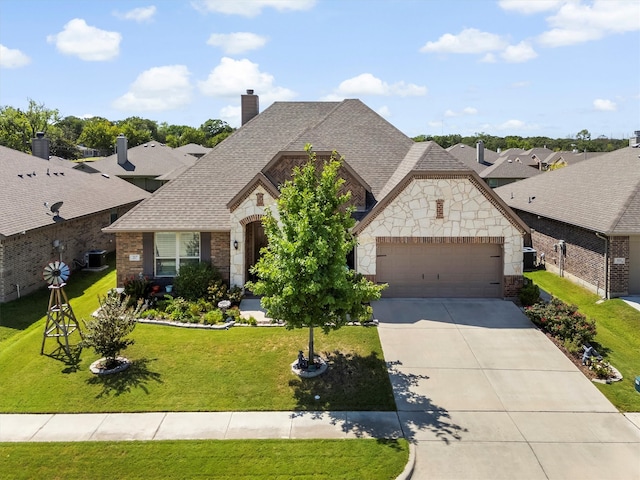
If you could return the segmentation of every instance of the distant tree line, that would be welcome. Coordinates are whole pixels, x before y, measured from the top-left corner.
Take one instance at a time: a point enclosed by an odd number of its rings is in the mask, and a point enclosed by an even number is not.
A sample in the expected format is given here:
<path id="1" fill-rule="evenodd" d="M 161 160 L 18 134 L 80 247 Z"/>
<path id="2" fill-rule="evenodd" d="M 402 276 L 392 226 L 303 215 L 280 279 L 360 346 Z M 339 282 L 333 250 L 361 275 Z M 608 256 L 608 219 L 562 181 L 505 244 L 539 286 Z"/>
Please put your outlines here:
<path id="1" fill-rule="evenodd" d="M 135 116 L 116 121 L 112 121 L 102 117 L 84 119 L 73 116 L 60 117 L 58 109 L 48 109 L 44 104 L 28 98 L 28 108 L 24 110 L 10 106 L 0 106 L 0 144 L 27 153 L 31 152 L 31 143 L 37 132 L 43 132 L 50 141 L 50 151 L 52 155 L 72 160 L 82 156 L 78 145 L 97 150 L 103 155 L 113 154 L 117 135 L 123 133 L 127 138 L 129 148 L 151 141 L 155 141 L 175 147 L 193 143 L 209 147 L 217 145 L 235 130 L 220 119 L 207 119 L 199 128 L 183 125 L 171 125 Z M 473 147 L 478 140 L 483 140 L 485 148 L 495 151 L 513 148 L 530 149 L 536 147 L 545 147 L 555 151 L 571 151 L 608 152 L 627 146 L 628 139 L 612 139 L 602 136 L 592 140 L 589 130 L 583 129 L 573 137 L 557 139 L 546 137 L 494 136 L 484 133 L 464 137 L 458 134 L 444 135 L 418 135 L 414 141 L 434 141 L 444 148 L 460 143 Z"/>
<path id="2" fill-rule="evenodd" d="M 445 148 L 461 143 L 466 145 L 475 147 L 478 140 L 482 140 L 486 148 L 495 151 L 513 148 L 531 149 L 545 147 L 553 151 L 571 151 L 575 149 L 581 152 L 585 151 L 592 152 L 610 152 L 628 146 L 628 139 L 612 139 L 602 136 L 592 140 L 589 130 L 583 129 L 573 137 L 553 139 L 548 137 L 528 137 L 514 136 L 498 137 L 483 133 L 477 133 L 472 136 L 462 136 L 457 134 L 445 135 L 421 135 L 414 137 L 414 141 L 420 142 L 425 141 L 433 141 Z"/>
<path id="3" fill-rule="evenodd" d="M 71 160 L 79 158 L 82 154 L 78 148 L 79 145 L 100 151 L 102 156 L 113 154 L 117 135 L 124 134 L 127 138 L 129 148 L 152 141 L 175 147 L 193 143 L 212 148 L 230 135 L 235 130 L 224 121 L 217 119 L 208 119 L 199 128 L 183 125 L 171 125 L 135 116 L 116 121 L 112 121 L 102 117 L 93 117 L 86 119 L 73 116 L 60 117 L 58 109 L 51 109 L 29 98 L 27 110 L 23 110 L 10 106 L 0 106 L 0 144 L 19 151 L 31 153 L 31 143 L 37 132 L 43 132 L 50 141 L 50 154 Z"/>

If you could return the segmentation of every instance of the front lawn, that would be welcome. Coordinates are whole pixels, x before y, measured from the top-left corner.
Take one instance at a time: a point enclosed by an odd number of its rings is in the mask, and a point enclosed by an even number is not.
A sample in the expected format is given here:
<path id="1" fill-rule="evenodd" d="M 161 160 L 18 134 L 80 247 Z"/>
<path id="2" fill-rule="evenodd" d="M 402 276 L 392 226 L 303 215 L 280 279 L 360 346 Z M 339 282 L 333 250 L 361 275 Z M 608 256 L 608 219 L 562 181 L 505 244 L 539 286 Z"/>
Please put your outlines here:
<path id="1" fill-rule="evenodd" d="M 0 456 L 2 463 L 0 478 L 14 480 L 40 478 L 69 480 L 90 478 L 94 480 L 120 478 L 178 479 L 191 478 L 226 479 L 280 478 L 313 479 L 352 479 L 383 480 L 396 478 L 402 471 L 408 459 L 408 443 L 405 439 L 393 440 L 239 440 L 203 441 L 98 442 L 48 443 L 0 443 Z"/>
<path id="2" fill-rule="evenodd" d="M 636 376 L 640 375 L 640 312 L 619 299 L 613 299 L 598 303 L 601 297 L 565 279 L 549 272 L 540 270 L 524 274 L 532 280 L 542 289 L 555 296 L 566 303 L 577 305 L 581 313 L 595 320 L 597 325 L 596 348 L 610 363 L 622 373 L 624 380 L 609 385 L 595 384 L 620 411 L 640 411 L 640 393 L 636 392 L 634 382 Z"/>
<path id="3" fill-rule="evenodd" d="M 301 379 L 291 372 L 290 365 L 297 357 L 298 350 L 305 349 L 308 339 L 308 329 L 287 331 L 282 327 L 235 327 L 228 330 L 206 330 L 139 324 L 132 335 L 136 342 L 123 353 L 134 363 L 127 371 L 113 375 L 97 376 L 89 372 L 89 365 L 98 358 L 93 351 L 85 349 L 70 361 L 60 350 L 53 355 L 40 355 L 44 324 L 40 321 L 36 326 L 7 342 L 0 353 L 0 412 L 9 413 L 191 411 L 344 410 L 396 410 L 376 327 L 345 327 L 326 336 L 318 332 L 316 338 L 316 350 L 329 358 L 330 370 L 316 379 Z M 48 338 L 45 344 L 45 353 L 52 353 L 57 344 L 55 339 Z"/>

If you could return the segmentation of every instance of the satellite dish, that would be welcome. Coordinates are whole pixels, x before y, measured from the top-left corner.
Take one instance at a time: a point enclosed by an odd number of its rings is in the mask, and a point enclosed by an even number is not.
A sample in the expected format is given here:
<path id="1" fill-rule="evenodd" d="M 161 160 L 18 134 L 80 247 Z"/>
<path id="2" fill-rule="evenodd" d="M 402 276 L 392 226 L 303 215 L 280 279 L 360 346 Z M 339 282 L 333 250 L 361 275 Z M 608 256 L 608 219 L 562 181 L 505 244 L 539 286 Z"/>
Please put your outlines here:
<path id="1" fill-rule="evenodd" d="M 59 212 L 60 209 L 64 202 L 60 201 L 55 203 L 50 207 L 51 212 L 58 216 Z"/>
<path id="2" fill-rule="evenodd" d="M 51 285 L 58 286 L 64 284 L 69 277 L 70 273 L 70 268 L 63 262 L 59 261 L 55 261 L 48 264 L 44 269 L 43 276 L 45 281 Z"/>

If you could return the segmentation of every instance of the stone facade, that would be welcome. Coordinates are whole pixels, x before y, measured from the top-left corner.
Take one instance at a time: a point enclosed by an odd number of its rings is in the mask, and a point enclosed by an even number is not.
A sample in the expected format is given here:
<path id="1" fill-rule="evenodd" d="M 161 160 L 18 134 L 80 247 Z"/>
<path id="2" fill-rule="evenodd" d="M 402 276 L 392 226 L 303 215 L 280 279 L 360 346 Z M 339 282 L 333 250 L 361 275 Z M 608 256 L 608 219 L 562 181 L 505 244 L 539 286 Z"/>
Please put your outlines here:
<path id="1" fill-rule="evenodd" d="M 382 211 L 359 232 L 356 257 L 357 261 L 357 271 L 372 279 L 376 276 L 376 246 L 379 238 L 388 237 L 409 239 L 426 236 L 434 241 L 441 238 L 443 242 L 454 242 L 459 238 L 470 239 L 481 243 L 494 238 L 502 239 L 504 281 L 503 288 L 505 296 L 514 296 L 512 292 L 522 285 L 523 256 L 522 258 L 523 233 L 507 216 L 505 212 L 486 195 L 469 176 L 453 176 L 449 178 L 442 176 L 438 178 L 413 178 Z"/>
<path id="2" fill-rule="evenodd" d="M 114 235 L 101 232 L 103 228 L 109 225 L 113 215 L 121 216 L 133 206 L 133 204 L 116 209 L 103 211 L 83 217 L 59 222 L 0 240 L 0 302 L 6 302 L 17 298 L 19 292 L 21 296 L 46 286 L 43 277 L 43 269 L 51 261 L 61 260 L 72 268 L 74 258 L 83 262 L 85 253 L 90 250 L 105 250 L 112 253 L 116 246 Z M 61 247 L 54 247 L 54 240 L 58 240 Z"/>
<path id="3" fill-rule="evenodd" d="M 259 182 L 234 209 L 233 207 L 230 214 L 230 220 L 231 230 L 229 240 L 230 262 L 230 284 L 243 286 L 246 281 L 246 274 L 247 266 L 245 262 L 247 256 L 248 240 L 245 235 L 247 231 L 246 226 L 252 222 L 259 221 L 264 215 L 267 209 L 274 205 L 276 200 Z M 236 250 L 234 242 L 238 245 Z"/>

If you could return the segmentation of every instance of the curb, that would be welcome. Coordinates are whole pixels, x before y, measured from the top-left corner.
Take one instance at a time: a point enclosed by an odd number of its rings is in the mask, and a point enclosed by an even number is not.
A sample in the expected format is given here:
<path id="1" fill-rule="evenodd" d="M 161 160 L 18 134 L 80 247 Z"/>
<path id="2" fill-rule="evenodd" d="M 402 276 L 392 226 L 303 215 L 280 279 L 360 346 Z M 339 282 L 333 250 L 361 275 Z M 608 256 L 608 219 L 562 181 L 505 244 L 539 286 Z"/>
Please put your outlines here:
<path id="1" fill-rule="evenodd" d="M 407 463 L 403 471 L 395 480 L 407 480 L 411 479 L 413 471 L 415 466 L 416 456 L 416 447 L 414 442 L 409 440 L 409 458 Z"/>

